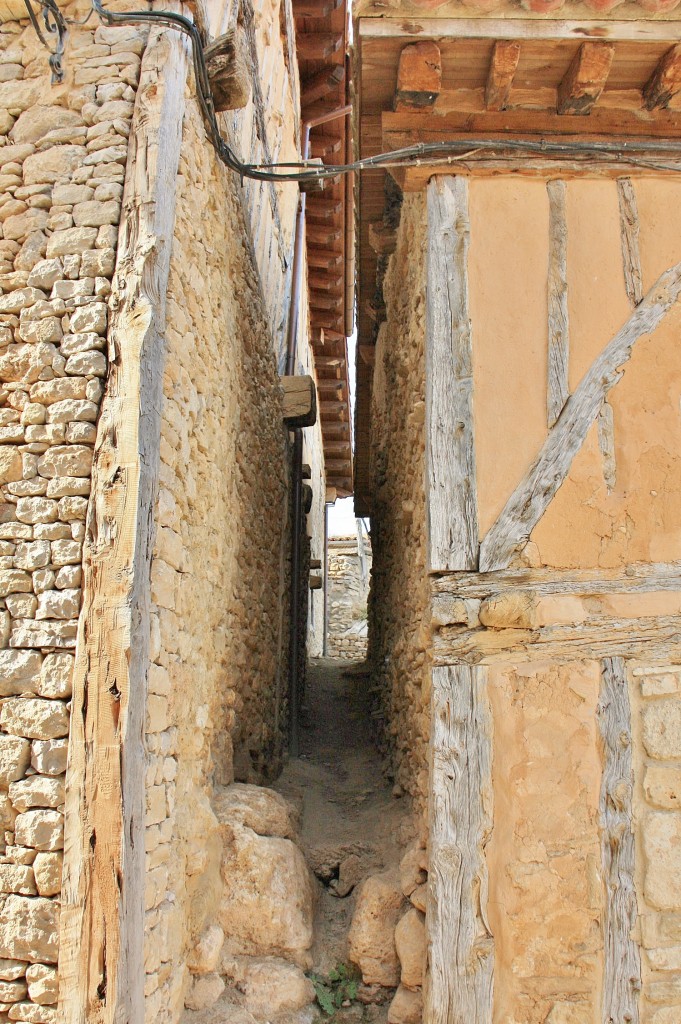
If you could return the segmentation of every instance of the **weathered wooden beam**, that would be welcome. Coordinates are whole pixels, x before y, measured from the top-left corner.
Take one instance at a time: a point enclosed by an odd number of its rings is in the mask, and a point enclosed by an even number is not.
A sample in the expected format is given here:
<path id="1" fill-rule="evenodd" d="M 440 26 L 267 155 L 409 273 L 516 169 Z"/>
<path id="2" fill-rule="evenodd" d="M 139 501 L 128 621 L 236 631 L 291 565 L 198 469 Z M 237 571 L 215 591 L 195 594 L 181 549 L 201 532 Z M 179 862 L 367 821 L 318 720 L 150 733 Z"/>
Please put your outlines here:
<path id="1" fill-rule="evenodd" d="M 638 916 L 635 870 L 635 841 L 633 827 L 633 793 L 634 785 L 632 724 L 625 663 L 621 657 L 610 657 L 603 660 L 601 689 L 597 715 L 602 745 L 603 767 L 599 806 L 601 838 L 601 868 L 604 890 L 603 934 L 604 940 L 604 970 L 601 1013 L 602 1024 L 621 1021 L 639 1024 L 639 996 L 641 989 L 641 962 L 639 945 L 632 937 Z"/>
<path id="2" fill-rule="evenodd" d="M 636 196 L 633 183 L 630 178 L 618 178 L 617 185 L 620 219 L 620 233 L 624 275 L 626 291 L 632 306 L 637 306 L 643 298 L 642 270 L 641 266 L 639 236 L 639 223 Z"/>
<path id="3" fill-rule="evenodd" d="M 503 111 L 508 103 L 515 74 L 518 65 L 521 49 L 520 43 L 516 41 L 504 40 L 499 40 L 495 42 L 491 58 L 485 93 L 485 104 L 487 109 L 493 111 Z"/>
<path id="4" fill-rule="evenodd" d="M 468 182 L 462 177 L 437 177 L 430 182 L 427 192 L 428 226 L 426 288 L 426 493 L 429 568 L 433 571 L 476 568 L 478 556 L 478 520 L 476 474 L 473 428 L 473 387 L 471 330 L 468 291 L 468 255 L 469 241 Z"/>
<path id="5" fill-rule="evenodd" d="M 292 0 L 293 11 L 296 18 L 326 18 L 341 6 L 342 0 Z"/>
<path id="6" fill-rule="evenodd" d="M 283 418 L 289 427 L 305 427 L 315 425 L 317 414 L 316 390 L 313 378 L 307 375 L 281 376 L 280 381 L 283 394 Z"/>
<path id="7" fill-rule="evenodd" d="M 313 327 L 321 328 L 327 331 L 334 328 L 338 329 L 342 322 L 342 315 L 333 313 L 328 311 L 323 311 L 312 309 L 310 311 L 310 321 Z"/>
<path id="8" fill-rule="evenodd" d="M 144 1019 L 145 765 L 145 700 L 150 648 L 150 572 L 154 526 L 153 514 L 158 485 L 166 298 L 175 216 L 176 179 L 179 163 L 188 66 L 185 45 L 177 32 L 152 30 L 143 56 L 131 127 L 108 336 L 111 359 L 96 439 L 92 479 L 93 501 L 89 504 L 83 555 L 83 596 L 74 674 L 65 813 L 65 837 L 59 972 L 60 984 L 59 1019 L 67 1024 L 116 1024 Z"/>
<path id="9" fill-rule="evenodd" d="M 340 356 L 327 355 L 315 355 L 315 364 L 320 367 L 328 368 L 335 367 L 340 367 L 344 365 L 345 361 L 344 357 Z"/>
<path id="10" fill-rule="evenodd" d="M 568 401 L 530 469 L 513 493 L 498 518 L 482 541 L 479 566 L 481 571 L 506 568 L 513 554 L 525 543 L 568 473 L 574 457 L 581 447 L 588 431 L 596 418 L 607 393 L 622 376 L 622 368 L 629 358 L 634 345 L 641 336 L 651 334 L 676 302 L 681 292 L 681 262 L 663 273 L 624 325 L 595 360 Z"/>
<path id="11" fill-rule="evenodd" d="M 318 134 L 313 137 L 311 141 L 311 154 L 315 157 L 319 157 L 324 160 L 331 156 L 340 152 L 343 141 L 340 136 L 335 136 Z"/>
<path id="12" fill-rule="evenodd" d="M 302 500 L 302 505 L 305 515 L 309 514 L 311 510 L 313 502 L 313 490 L 310 484 L 304 482 L 301 484 Z"/>
<path id="13" fill-rule="evenodd" d="M 397 237 L 397 232 L 395 228 L 389 227 L 382 221 L 370 222 L 368 228 L 368 242 L 373 251 L 379 255 L 388 255 L 393 253 L 396 249 Z"/>
<path id="14" fill-rule="evenodd" d="M 427 19 L 407 19 L 401 14 L 397 16 L 366 17 L 358 19 L 358 35 L 362 38 L 391 38 L 395 39 L 434 35 L 440 40 L 484 39 L 537 40 L 576 40 L 580 42 L 586 39 L 620 41 L 675 41 L 675 28 L 673 22 L 646 20 L 568 20 L 507 18 L 437 18 L 437 22 Z"/>
<path id="15" fill-rule="evenodd" d="M 204 49 L 204 56 L 214 104 L 216 112 L 242 108 L 247 104 L 250 97 L 250 72 L 247 56 L 247 44 L 242 28 L 237 28 L 219 37 Z"/>
<path id="16" fill-rule="evenodd" d="M 527 568 L 509 569 L 485 573 L 450 573 L 434 578 L 432 582 L 433 601 L 439 594 L 446 597 L 457 596 L 470 599 L 483 599 L 493 594 L 511 590 L 530 590 L 540 596 L 555 594 L 571 594 L 593 596 L 617 593 L 640 593 L 681 590 L 681 562 L 666 563 L 630 563 L 622 569 L 585 569 Z"/>
<path id="17" fill-rule="evenodd" d="M 322 416 L 324 417 L 335 416 L 333 417 L 343 416 L 347 410 L 348 406 L 348 402 L 337 400 L 328 401 L 320 402 L 320 411 Z"/>
<path id="18" fill-rule="evenodd" d="M 605 86 L 611 67 L 615 49 L 614 44 L 606 42 L 587 42 L 582 43 L 558 89 L 557 110 L 559 115 L 573 114 L 588 115 L 600 96 Z"/>
<path id="19" fill-rule="evenodd" d="M 435 665 L 448 665 L 456 661 L 472 665 L 485 664 L 522 663 L 533 661 L 600 659 L 611 656 L 667 661 L 673 662 L 681 656 L 681 626 L 678 615 L 633 619 L 602 616 L 573 625 L 555 625 L 530 628 L 470 629 L 459 626 L 444 626 L 433 633 L 433 660 Z"/>
<path id="20" fill-rule="evenodd" d="M 319 590 L 323 588 L 323 579 L 321 575 L 314 574 L 310 574 L 309 581 L 309 590 Z"/>
<path id="21" fill-rule="evenodd" d="M 342 228 L 331 225 L 317 224 L 307 222 L 306 227 L 306 237 L 309 245 L 325 247 L 332 246 L 339 242 L 342 236 Z"/>
<path id="22" fill-rule="evenodd" d="M 307 261 L 309 266 L 317 269 L 326 270 L 331 270 L 341 264 L 343 258 L 342 254 L 327 250 L 309 248 L 307 254 Z"/>
<path id="23" fill-rule="evenodd" d="M 325 60 L 341 49 L 343 42 L 343 34 L 331 32 L 301 32 L 296 35 L 296 45 L 299 60 Z"/>
<path id="24" fill-rule="evenodd" d="M 343 295 L 339 296 L 329 292 L 324 292 L 320 293 L 314 292 L 310 292 L 310 305 L 312 309 L 331 310 L 341 312 L 344 306 L 344 300 Z"/>
<path id="25" fill-rule="evenodd" d="M 322 559 L 312 558 L 311 557 L 309 565 L 311 571 L 318 570 L 322 569 Z"/>
<path id="26" fill-rule="evenodd" d="M 429 846 L 430 850 L 427 907 L 428 956 L 424 996 L 424 1020 L 439 1024 L 492 1024 L 494 941 L 487 922 L 487 865 L 484 851 L 492 830 L 492 718 L 486 691 L 486 669 L 462 665 L 448 665 L 432 668 L 431 743 L 429 802 Z"/>
<path id="27" fill-rule="evenodd" d="M 681 44 L 677 44 L 669 49 L 661 59 L 651 77 L 646 84 L 643 90 L 644 107 L 651 111 L 657 108 L 666 108 L 671 100 L 681 89 Z"/>
<path id="28" fill-rule="evenodd" d="M 301 83 L 301 107 L 305 108 L 333 92 L 345 79 L 345 67 L 341 64 L 336 64 L 325 68 L 306 78 Z"/>
<path id="29" fill-rule="evenodd" d="M 342 288 L 343 282 L 343 278 L 342 274 L 324 273 L 317 271 L 310 271 L 308 278 L 309 287 L 311 291 L 320 292 L 327 292 Z"/>
<path id="30" fill-rule="evenodd" d="M 441 56 L 439 47 L 433 40 L 425 40 L 409 44 L 402 49 L 399 59 L 397 75 L 397 86 L 394 99 L 394 110 L 398 110 L 432 107 L 440 92 L 442 72 Z"/>
<path id="31" fill-rule="evenodd" d="M 547 181 L 549 205 L 549 256 L 548 279 L 548 363 L 547 418 L 549 428 L 554 425 L 568 398 L 569 340 L 567 265 L 566 183 L 560 180 Z"/>

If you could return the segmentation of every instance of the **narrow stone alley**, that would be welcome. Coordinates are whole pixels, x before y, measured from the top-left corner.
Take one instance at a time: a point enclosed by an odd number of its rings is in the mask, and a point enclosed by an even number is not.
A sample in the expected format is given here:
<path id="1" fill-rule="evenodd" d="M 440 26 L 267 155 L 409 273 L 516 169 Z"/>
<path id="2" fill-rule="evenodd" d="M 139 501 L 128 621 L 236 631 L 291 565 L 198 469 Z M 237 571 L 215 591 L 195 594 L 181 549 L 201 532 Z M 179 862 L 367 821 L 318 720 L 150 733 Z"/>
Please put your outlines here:
<path id="1" fill-rule="evenodd" d="M 410 821 L 404 799 L 394 797 L 373 737 L 369 675 L 363 665 L 328 658 L 312 660 L 309 668 L 301 730 L 300 758 L 290 760 L 276 787 L 290 802 L 302 808 L 301 846 L 320 884 L 315 912 L 313 974 L 326 980 L 340 967 L 347 967 L 352 978 L 361 974 L 350 958 L 361 959 L 361 921 L 351 929 L 358 885 L 369 876 L 398 877 L 400 851 L 411 838 Z M 385 1022 L 400 973 L 393 941 L 389 941 L 385 949 L 375 948 L 374 977 L 383 979 L 384 984 L 358 984 L 356 995 L 335 1013 L 334 1022 Z M 394 913 L 402 906 L 402 897 L 396 897 Z"/>

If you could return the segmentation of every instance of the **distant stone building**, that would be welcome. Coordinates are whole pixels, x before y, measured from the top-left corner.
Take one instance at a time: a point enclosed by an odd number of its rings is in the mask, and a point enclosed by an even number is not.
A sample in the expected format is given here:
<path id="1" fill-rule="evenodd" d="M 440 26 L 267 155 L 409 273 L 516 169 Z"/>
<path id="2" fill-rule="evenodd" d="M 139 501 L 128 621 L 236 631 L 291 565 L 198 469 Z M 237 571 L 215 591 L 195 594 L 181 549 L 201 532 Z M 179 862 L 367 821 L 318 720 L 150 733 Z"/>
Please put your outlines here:
<path id="1" fill-rule="evenodd" d="M 355 538 L 330 538 L 328 546 L 328 627 L 327 644 L 328 656 L 349 660 L 362 660 L 366 657 L 368 636 L 368 614 L 367 610 L 371 565 L 371 549 L 369 540 L 364 534 L 360 542 Z"/>

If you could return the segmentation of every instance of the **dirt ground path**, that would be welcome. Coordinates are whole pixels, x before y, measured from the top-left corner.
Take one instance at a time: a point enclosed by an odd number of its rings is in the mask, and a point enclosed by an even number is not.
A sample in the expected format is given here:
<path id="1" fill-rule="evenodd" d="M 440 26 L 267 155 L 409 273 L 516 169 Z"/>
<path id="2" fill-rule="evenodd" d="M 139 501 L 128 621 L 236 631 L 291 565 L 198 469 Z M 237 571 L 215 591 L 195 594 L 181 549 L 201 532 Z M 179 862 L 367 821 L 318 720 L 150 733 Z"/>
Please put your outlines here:
<path id="1" fill-rule="evenodd" d="M 382 760 L 374 745 L 371 727 L 369 681 L 362 667 L 331 659 L 316 659 L 310 663 L 301 725 L 299 758 L 290 760 L 275 788 L 302 808 L 302 839 L 305 853 L 320 883 L 315 921 L 314 970 L 323 976 L 347 960 L 347 937 L 354 907 L 356 886 L 365 876 L 396 865 L 408 808 L 404 800 L 395 798 L 382 770 Z M 368 1007 L 335 1017 L 339 1020 L 385 1020 L 385 1007 Z"/>

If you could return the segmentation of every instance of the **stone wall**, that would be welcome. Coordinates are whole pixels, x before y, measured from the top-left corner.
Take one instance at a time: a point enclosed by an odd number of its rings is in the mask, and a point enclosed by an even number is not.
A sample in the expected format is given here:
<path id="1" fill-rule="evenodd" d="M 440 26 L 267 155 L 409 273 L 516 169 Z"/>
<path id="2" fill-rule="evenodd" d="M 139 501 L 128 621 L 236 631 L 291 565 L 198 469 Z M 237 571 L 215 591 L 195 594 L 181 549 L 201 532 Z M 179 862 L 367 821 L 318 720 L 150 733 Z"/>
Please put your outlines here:
<path id="1" fill-rule="evenodd" d="M 422 195 L 405 196 L 395 255 L 390 258 L 383 288 L 388 318 L 379 333 L 376 349 L 372 396 L 372 510 L 371 525 L 373 561 L 369 607 L 370 625 L 370 659 L 376 682 L 380 687 L 385 737 L 389 749 L 390 767 L 398 785 L 422 802 L 427 791 L 426 749 L 429 733 L 429 692 L 426 665 L 428 595 L 425 575 L 424 412 L 425 266 L 421 256 L 425 243 L 425 203 Z"/>
<path id="2" fill-rule="evenodd" d="M 331 538 L 328 545 L 328 635 L 327 647 L 329 656 L 351 660 L 364 660 L 367 653 L 367 605 L 371 556 L 370 541 L 364 536 L 365 571 L 363 577 L 357 539 Z"/>
<path id="3" fill-rule="evenodd" d="M 97 416 L 107 370 L 106 347 L 107 303 L 114 263 L 130 121 L 146 32 L 139 28 L 104 29 L 95 20 L 69 29 L 63 84 L 51 86 L 47 52 L 26 20 L 0 24 L 0 482 L 0 594 L 0 796 L 4 833 L 0 879 L 0 1020 L 26 1020 L 47 1024 L 56 1021 L 59 896 L 61 888 L 64 790 L 73 657 L 81 597 L 81 554 Z M 82 19 L 86 7 L 72 4 L 63 7 L 67 18 Z"/>
<path id="4" fill-rule="evenodd" d="M 285 321 L 277 323 L 273 312 L 286 292 L 291 260 L 297 188 L 289 184 L 274 200 L 267 184 L 243 186 L 218 160 L 207 138 L 196 101 L 187 102 L 178 180 L 176 219 L 168 294 L 160 488 L 155 514 L 157 532 L 152 571 L 153 626 L 147 726 L 147 874 L 145 955 L 147 1020 L 172 1022 L 230 996 L 236 968 L 229 957 L 258 951 L 239 939 L 239 899 L 252 884 L 268 900 L 267 874 L 250 876 L 242 893 L 235 879 L 256 838 L 231 813 L 233 782 L 260 783 L 277 777 L 286 747 L 289 639 L 288 624 L 290 538 L 290 447 L 283 421 L 277 361 Z M 282 97 L 279 87 L 288 86 L 277 3 L 262 5 L 253 15 L 259 59 L 273 69 L 262 100 L 284 114 L 274 134 L 285 141 L 280 158 L 296 154 L 291 97 Z M 299 335 L 298 366 L 311 367 L 303 302 Z M 246 122 L 257 135 L 257 117 L 252 104 L 224 129 L 233 133 Z M 310 886 L 301 857 L 289 839 L 282 840 L 303 886 Z M 321 499 L 317 456 L 315 489 L 317 518 Z"/>

